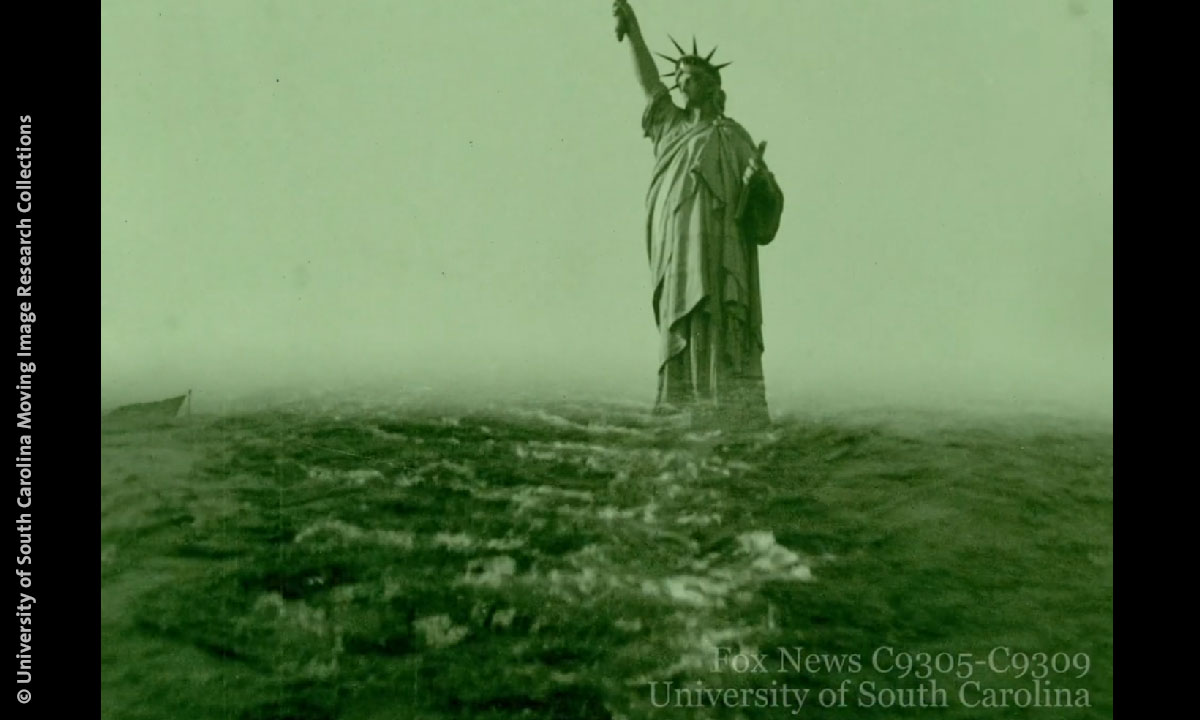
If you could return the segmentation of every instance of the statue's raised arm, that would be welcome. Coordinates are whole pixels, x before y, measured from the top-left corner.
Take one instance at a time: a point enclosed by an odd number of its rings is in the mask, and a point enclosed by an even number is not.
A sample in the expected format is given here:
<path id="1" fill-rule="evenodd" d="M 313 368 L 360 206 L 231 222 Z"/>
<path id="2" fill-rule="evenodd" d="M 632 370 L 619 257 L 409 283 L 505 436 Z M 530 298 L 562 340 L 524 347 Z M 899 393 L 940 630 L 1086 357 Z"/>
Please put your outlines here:
<path id="1" fill-rule="evenodd" d="M 613 4 L 613 13 L 617 20 L 616 32 L 618 41 L 628 38 L 638 81 L 648 99 L 666 87 L 659 77 L 658 69 L 644 40 L 634 11 L 626 0 L 615 0 Z"/>

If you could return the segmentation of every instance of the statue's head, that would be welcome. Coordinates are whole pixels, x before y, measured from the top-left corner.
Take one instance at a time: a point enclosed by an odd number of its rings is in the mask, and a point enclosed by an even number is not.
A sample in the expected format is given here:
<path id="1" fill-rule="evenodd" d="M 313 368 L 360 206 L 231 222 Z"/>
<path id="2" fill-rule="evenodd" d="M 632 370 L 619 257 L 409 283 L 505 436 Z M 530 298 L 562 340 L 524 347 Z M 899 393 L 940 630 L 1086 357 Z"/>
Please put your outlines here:
<path id="1" fill-rule="evenodd" d="M 671 72 L 664 73 L 662 77 L 672 77 L 676 83 L 671 89 L 679 89 L 686 99 L 689 107 L 701 106 L 713 102 L 720 111 L 724 110 L 724 92 L 721 87 L 720 70 L 732 63 L 714 64 L 710 61 L 717 48 L 715 48 L 705 56 L 699 55 L 694 38 L 692 52 L 687 54 L 672 37 L 672 42 L 680 53 L 679 57 L 673 58 L 659 53 L 659 55 L 675 65 Z"/>
<path id="2" fill-rule="evenodd" d="M 689 106 L 702 105 L 714 100 L 716 93 L 722 88 L 719 73 L 702 63 L 693 62 L 686 58 L 677 65 L 674 75 L 675 85 L 685 97 Z"/>

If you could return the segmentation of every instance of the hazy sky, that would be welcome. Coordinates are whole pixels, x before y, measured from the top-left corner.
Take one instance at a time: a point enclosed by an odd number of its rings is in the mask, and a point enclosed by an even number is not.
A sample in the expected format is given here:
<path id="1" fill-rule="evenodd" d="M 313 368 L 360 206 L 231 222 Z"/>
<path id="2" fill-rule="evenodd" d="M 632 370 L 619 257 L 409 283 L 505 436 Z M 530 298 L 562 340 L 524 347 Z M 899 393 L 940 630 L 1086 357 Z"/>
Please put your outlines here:
<path id="1" fill-rule="evenodd" d="M 639 126 L 643 103 L 625 45 L 616 43 L 609 0 L 339 0 L 106 1 L 102 3 L 102 400 L 149 399 L 194 387 L 202 398 L 288 384 L 335 387 L 375 382 L 446 387 L 574 388 L 652 401 L 657 358 L 642 222 L 652 151 Z M 1048 405 L 1112 413 L 1112 3 L 1077 0 L 633 0 L 651 49 L 669 50 L 668 33 L 734 63 L 723 72 L 728 113 L 769 145 L 766 156 L 787 197 L 781 233 L 761 254 L 768 397 L 776 410 L 817 402 Z"/>

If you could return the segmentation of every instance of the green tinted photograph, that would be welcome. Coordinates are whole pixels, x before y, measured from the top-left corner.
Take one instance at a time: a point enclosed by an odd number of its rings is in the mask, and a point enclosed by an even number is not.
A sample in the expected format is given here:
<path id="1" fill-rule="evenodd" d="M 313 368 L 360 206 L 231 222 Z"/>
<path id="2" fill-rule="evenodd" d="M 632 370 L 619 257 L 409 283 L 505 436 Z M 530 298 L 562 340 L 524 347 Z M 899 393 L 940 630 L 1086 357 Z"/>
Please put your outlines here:
<path id="1" fill-rule="evenodd" d="M 756 720 L 760 718 L 1092 719 L 1113 717 L 1113 5 L 1111 0 L 412 0 L 101 0 L 101 716 L 107 720 L 515 720 Z"/>

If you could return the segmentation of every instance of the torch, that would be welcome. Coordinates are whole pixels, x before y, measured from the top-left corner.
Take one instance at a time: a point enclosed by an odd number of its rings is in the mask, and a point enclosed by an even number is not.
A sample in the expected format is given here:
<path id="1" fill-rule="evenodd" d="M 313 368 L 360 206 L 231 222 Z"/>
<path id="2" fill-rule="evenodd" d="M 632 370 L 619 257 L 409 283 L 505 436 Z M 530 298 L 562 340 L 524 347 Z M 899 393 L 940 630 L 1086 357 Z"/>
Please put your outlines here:
<path id="1" fill-rule="evenodd" d="M 614 13 L 618 18 L 618 23 L 616 29 L 616 37 L 618 42 L 622 42 L 628 31 L 627 26 L 627 17 L 623 11 L 625 4 L 625 0 L 617 0 L 614 6 Z"/>

